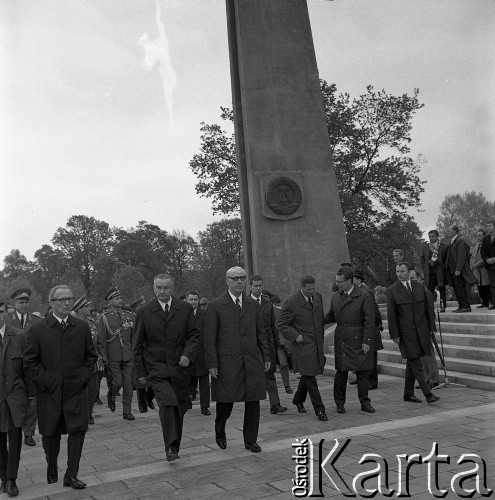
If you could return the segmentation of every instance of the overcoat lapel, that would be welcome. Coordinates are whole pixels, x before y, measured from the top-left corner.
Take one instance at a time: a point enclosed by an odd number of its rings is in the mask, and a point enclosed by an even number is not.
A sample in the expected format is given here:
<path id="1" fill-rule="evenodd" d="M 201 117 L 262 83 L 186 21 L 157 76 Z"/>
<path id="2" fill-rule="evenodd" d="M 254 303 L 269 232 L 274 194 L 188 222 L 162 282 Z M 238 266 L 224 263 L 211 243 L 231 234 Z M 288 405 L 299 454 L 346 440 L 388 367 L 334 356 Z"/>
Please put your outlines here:
<path id="1" fill-rule="evenodd" d="M 179 299 L 177 299 L 174 297 L 172 297 L 171 307 L 170 308 L 167 321 L 168 321 L 172 318 L 176 311 L 177 310 L 181 307 L 180 306 L 178 302 Z"/>
<path id="2" fill-rule="evenodd" d="M 167 318 L 165 315 L 165 313 L 157 299 L 155 297 L 152 302 L 151 307 L 151 311 L 156 314 L 157 314 L 162 318 L 165 323 L 167 322 Z M 169 314 L 170 316 L 170 312 L 169 310 Z"/>

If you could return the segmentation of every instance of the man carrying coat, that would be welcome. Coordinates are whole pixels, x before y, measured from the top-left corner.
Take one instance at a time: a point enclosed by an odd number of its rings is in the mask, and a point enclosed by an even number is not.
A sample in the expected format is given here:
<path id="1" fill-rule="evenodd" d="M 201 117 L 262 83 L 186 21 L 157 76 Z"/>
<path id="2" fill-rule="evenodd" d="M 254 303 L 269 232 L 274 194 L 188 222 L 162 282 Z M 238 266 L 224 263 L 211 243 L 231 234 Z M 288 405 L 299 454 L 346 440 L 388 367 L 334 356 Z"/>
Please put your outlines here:
<path id="1" fill-rule="evenodd" d="M 336 374 L 334 380 L 334 398 L 338 413 L 345 413 L 346 389 L 349 370 L 356 372 L 358 396 L 361 404 L 361 410 L 371 414 L 375 412 L 368 397 L 369 383 L 369 375 L 374 366 L 372 345 L 374 340 L 375 331 L 375 311 L 373 298 L 369 292 L 353 283 L 353 270 L 349 268 L 341 268 L 337 273 L 335 281 L 340 291 L 332 296 L 329 311 L 325 317 L 325 323 L 337 323 L 334 336 L 334 346 Z"/>
<path id="2" fill-rule="evenodd" d="M 433 296 L 422 284 L 410 280 L 411 263 L 404 261 L 396 266 L 397 282 L 387 289 L 387 316 L 390 338 L 399 346 L 402 357 L 407 359 L 405 376 L 404 401 L 409 402 L 419 403 L 423 401 L 414 395 L 414 382 L 416 378 L 428 403 L 432 403 L 441 399 L 432 393 L 425 379 L 420 357 L 432 355 L 431 333 L 436 331 Z"/>
<path id="3" fill-rule="evenodd" d="M 227 292 L 209 303 L 205 324 L 204 341 L 207 367 L 212 378 L 212 399 L 216 401 L 215 435 L 217 445 L 222 449 L 226 449 L 227 443 L 225 428 L 227 421 L 231 414 L 234 402 L 245 402 L 243 433 L 245 448 L 254 453 L 261 453 L 261 448 L 257 443 L 260 413 L 260 401 L 266 397 L 265 380 L 265 372 L 270 368 L 270 358 L 259 304 L 250 297 L 244 294 L 246 278 L 245 269 L 236 266 L 229 269 L 226 274 Z"/>
<path id="4" fill-rule="evenodd" d="M 88 408 L 87 387 L 93 376 L 97 355 L 93 342 L 90 329 L 86 322 L 70 314 L 74 299 L 71 289 L 65 285 L 58 285 L 51 289 L 48 299 L 53 310 L 46 318 L 32 326 L 28 332 L 24 360 L 29 396 L 34 391 L 37 395 L 37 404 L 38 424 L 47 461 L 47 483 L 58 482 L 58 468 L 57 461 L 60 449 L 61 434 L 68 433 L 68 447 L 67 468 L 63 482 L 64 486 L 80 490 L 87 485 L 77 478 L 85 434 L 88 428 Z"/>
<path id="5" fill-rule="evenodd" d="M 276 325 L 279 331 L 291 344 L 293 370 L 301 374 L 297 391 L 294 395 L 293 403 L 301 414 L 306 412 L 304 405 L 308 391 L 316 414 L 319 420 L 324 421 L 328 420 L 318 387 L 316 376 L 323 374 L 325 362 L 323 343 L 324 337 L 324 318 L 321 294 L 315 291 L 315 279 L 312 275 L 302 276 L 300 283 L 300 289 L 291 295 L 284 304 Z"/>
<path id="6" fill-rule="evenodd" d="M 0 476 L 1 480 L 0 493 L 7 493 L 9 497 L 17 496 L 19 492 L 16 482 L 22 446 L 22 426 L 28 407 L 27 393 L 23 375 L 22 362 L 22 356 L 25 338 L 25 333 L 5 323 L 4 318 L 6 314 L 6 303 L 0 300 Z"/>
<path id="7" fill-rule="evenodd" d="M 154 287 L 155 298 L 137 310 L 134 339 L 134 365 L 135 375 L 141 385 L 151 384 L 158 405 L 167 461 L 178 460 L 182 434 L 183 418 L 189 407 L 189 396 L 188 385 L 189 365 L 194 359 L 199 337 L 199 332 L 191 304 L 172 296 L 174 285 L 173 278 L 167 274 L 160 274 L 154 277 Z"/>

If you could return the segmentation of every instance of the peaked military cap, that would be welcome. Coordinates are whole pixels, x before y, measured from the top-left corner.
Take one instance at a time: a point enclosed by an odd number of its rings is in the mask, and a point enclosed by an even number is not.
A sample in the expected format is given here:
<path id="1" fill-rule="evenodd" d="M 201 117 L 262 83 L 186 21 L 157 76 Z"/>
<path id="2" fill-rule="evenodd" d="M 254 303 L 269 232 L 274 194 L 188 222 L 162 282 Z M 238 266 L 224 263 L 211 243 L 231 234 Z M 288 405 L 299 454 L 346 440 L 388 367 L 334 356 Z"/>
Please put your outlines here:
<path id="1" fill-rule="evenodd" d="M 360 270 L 354 270 L 353 275 L 355 277 L 359 279 L 361 279 L 361 281 L 364 281 L 364 273 Z"/>
<path id="2" fill-rule="evenodd" d="M 105 300 L 109 300 L 113 298 L 121 295 L 121 293 L 118 289 L 117 287 L 111 287 L 107 292 L 105 296 Z"/>
<path id="3" fill-rule="evenodd" d="M 145 303 L 145 298 L 143 295 L 141 296 L 130 303 L 129 307 L 132 309 L 140 305 Z"/>
<path id="4" fill-rule="evenodd" d="M 28 288 L 21 288 L 16 290 L 11 294 L 11 298 L 14 300 L 26 298 L 29 299 L 32 293 L 30 289 Z"/>
<path id="5" fill-rule="evenodd" d="M 76 312 L 83 307 L 89 304 L 89 301 L 83 296 L 82 296 L 75 302 L 71 310 Z"/>

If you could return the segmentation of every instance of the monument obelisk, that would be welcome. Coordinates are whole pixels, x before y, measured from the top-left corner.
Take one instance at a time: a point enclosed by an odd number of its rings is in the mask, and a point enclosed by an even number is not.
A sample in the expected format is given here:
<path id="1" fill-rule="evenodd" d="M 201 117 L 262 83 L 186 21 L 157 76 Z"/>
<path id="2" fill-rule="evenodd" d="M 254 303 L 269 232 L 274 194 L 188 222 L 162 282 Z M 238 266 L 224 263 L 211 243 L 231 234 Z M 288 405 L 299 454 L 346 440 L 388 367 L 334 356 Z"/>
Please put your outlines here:
<path id="1" fill-rule="evenodd" d="M 314 275 L 327 305 L 336 271 L 341 263 L 349 259 L 345 230 L 331 154 L 307 5 L 306 0 L 226 0 L 232 87 L 234 111 L 244 250 L 246 272 L 263 275 L 265 288 L 285 298 L 298 287 L 299 278 L 305 274 Z"/>

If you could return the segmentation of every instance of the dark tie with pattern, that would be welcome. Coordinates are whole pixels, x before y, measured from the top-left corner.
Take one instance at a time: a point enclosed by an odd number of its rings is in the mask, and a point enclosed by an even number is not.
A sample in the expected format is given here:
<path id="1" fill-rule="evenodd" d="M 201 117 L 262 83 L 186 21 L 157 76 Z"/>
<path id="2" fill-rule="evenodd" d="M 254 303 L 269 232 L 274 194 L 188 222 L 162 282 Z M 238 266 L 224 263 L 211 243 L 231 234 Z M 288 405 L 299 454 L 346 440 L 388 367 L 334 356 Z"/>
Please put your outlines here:
<path id="1" fill-rule="evenodd" d="M 242 308 L 240 303 L 240 299 L 238 298 L 236 298 L 236 305 L 239 311 L 240 314 L 242 310 Z"/>
<path id="2" fill-rule="evenodd" d="M 311 308 L 313 308 L 313 299 L 314 298 L 310 297 L 308 298 L 308 302 Z"/>
<path id="3" fill-rule="evenodd" d="M 63 320 L 61 322 L 62 328 L 64 331 L 67 325 L 67 323 Z"/>
<path id="4" fill-rule="evenodd" d="M 412 290 L 409 284 L 409 282 L 406 282 L 406 287 L 408 291 L 412 294 Z"/>
<path id="5" fill-rule="evenodd" d="M 20 320 L 22 328 L 24 327 L 24 314 L 21 314 L 21 318 Z"/>
<path id="6" fill-rule="evenodd" d="M 169 310 L 169 306 L 168 302 L 165 306 L 164 315 L 165 313 L 166 320 L 168 320 Z"/>

